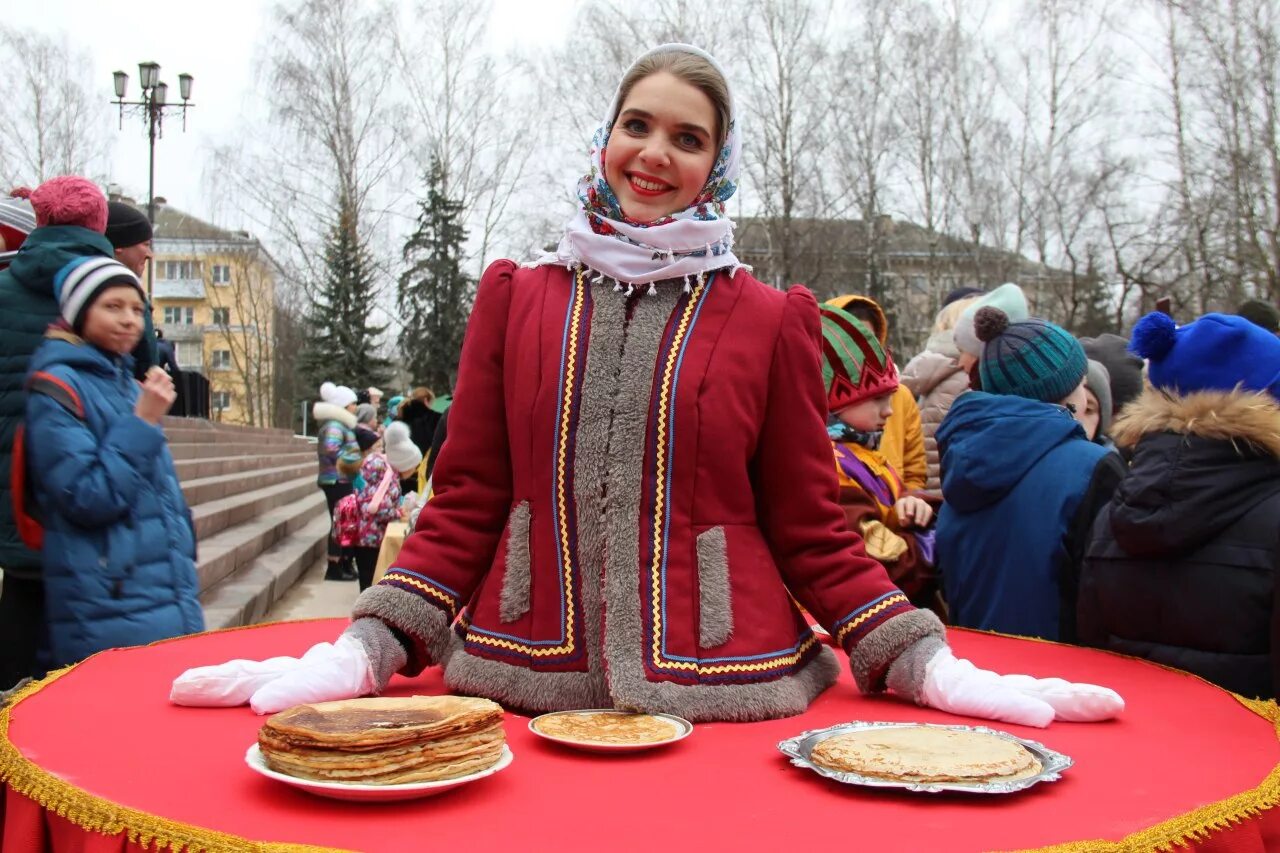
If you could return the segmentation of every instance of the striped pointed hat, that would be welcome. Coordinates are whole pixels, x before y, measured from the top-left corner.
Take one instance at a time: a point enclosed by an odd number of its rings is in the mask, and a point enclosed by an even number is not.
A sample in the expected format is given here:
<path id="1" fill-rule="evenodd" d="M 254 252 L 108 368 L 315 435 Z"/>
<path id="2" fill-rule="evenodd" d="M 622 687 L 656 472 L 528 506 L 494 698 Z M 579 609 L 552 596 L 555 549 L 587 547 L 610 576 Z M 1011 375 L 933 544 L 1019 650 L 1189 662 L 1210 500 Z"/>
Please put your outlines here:
<path id="1" fill-rule="evenodd" d="M 848 312 L 829 304 L 822 304 L 820 308 L 822 332 L 822 369 L 829 411 L 836 412 L 861 401 L 895 390 L 899 384 L 898 371 L 891 357 L 868 326 Z"/>

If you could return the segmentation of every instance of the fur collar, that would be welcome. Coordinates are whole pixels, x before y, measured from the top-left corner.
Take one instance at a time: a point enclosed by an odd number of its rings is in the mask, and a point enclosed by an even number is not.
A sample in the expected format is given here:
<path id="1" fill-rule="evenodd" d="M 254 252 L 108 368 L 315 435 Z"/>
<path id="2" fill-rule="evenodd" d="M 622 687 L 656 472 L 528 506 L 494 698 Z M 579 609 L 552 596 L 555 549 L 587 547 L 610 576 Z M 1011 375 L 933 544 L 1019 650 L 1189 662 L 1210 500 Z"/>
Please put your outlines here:
<path id="1" fill-rule="evenodd" d="M 1132 448 L 1144 434 L 1167 432 L 1224 440 L 1244 440 L 1280 459 L 1280 404 L 1268 394 L 1236 390 L 1228 392 L 1202 392 L 1181 396 L 1157 390 L 1148 385 L 1140 396 L 1127 405 L 1111 431 L 1118 446 Z"/>
<path id="2" fill-rule="evenodd" d="M 332 420 L 337 421 L 349 429 L 354 429 L 357 423 L 355 415 L 344 408 L 322 401 L 314 404 L 312 414 L 317 423 L 322 423 Z"/>

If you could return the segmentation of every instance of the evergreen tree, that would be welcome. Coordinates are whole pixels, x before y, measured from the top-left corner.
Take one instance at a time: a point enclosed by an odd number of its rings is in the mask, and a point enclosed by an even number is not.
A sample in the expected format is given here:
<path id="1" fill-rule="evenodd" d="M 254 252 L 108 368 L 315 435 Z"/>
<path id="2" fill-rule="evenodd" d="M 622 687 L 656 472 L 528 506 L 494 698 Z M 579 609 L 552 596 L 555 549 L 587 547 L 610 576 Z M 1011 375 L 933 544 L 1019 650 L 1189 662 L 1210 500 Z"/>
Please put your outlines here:
<path id="1" fill-rule="evenodd" d="M 325 248 L 325 278 L 312 291 L 306 325 L 308 333 L 301 356 L 300 366 L 310 394 L 325 380 L 357 389 L 379 384 L 387 376 L 389 361 L 376 355 L 379 337 L 386 331 L 386 325 L 374 325 L 371 317 L 375 301 L 374 264 L 358 233 L 358 220 L 354 207 L 346 197 L 339 201 L 339 215 L 327 238 Z"/>
<path id="2" fill-rule="evenodd" d="M 462 222 L 462 204 L 446 196 L 444 171 L 438 159 L 433 157 L 426 179 L 427 197 L 420 201 L 416 229 L 404 244 L 403 257 L 407 267 L 399 279 L 398 296 L 400 316 L 404 323 L 399 339 L 401 357 L 414 382 L 425 384 L 438 393 L 449 392 L 456 378 L 464 332 L 474 295 L 475 282 L 462 268 L 466 230 Z"/>

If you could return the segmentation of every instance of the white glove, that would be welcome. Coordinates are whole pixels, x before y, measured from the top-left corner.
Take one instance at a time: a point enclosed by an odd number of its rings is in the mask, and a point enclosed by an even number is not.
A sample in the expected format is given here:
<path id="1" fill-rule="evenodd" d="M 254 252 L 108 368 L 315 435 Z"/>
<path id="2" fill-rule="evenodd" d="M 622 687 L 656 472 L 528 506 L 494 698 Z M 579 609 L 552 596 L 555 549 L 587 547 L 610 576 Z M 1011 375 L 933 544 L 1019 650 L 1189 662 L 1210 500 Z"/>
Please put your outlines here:
<path id="1" fill-rule="evenodd" d="M 1114 690 L 1086 683 L 1073 683 L 1057 678 L 1036 679 L 1025 675 L 1002 675 L 975 667 L 970 661 L 955 658 L 950 649 L 944 646 L 926 664 L 925 677 L 918 694 L 919 703 L 952 713 L 1044 728 L 1055 719 L 1067 721 L 1090 722 L 1113 718 L 1124 710 L 1124 701 Z"/>
<path id="2" fill-rule="evenodd" d="M 228 707 L 248 703 L 257 714 L 273 713 L 299 704 L 350 698 L 374 692 L 376 685 L 369 656 L 362 642 L 344 633 L 333 643 L 319 643 L 307 651 L 301 658 L 277 657 L 263 661 L 235 660 L 219 665 L 193 668 L 182 673 L 172 684 L 170 701 L 178 705 Z"/>

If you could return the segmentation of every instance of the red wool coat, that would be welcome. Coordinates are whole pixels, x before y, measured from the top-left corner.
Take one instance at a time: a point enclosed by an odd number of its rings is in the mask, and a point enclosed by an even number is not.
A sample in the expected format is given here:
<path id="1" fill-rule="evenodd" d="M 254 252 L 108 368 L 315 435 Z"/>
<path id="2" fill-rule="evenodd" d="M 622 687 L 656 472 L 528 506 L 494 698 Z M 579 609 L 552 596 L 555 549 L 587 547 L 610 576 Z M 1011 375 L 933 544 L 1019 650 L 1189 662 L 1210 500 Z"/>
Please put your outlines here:
<path id="1" fill-rule="evenodd" d="M 466 336 L 447 440 L 434 471 L 434 496 L 386 577 L 358 600 L 354 616 L 378 616 L 412 640 L 406 674 L 443 661 L 450 689 L 529 711 L 612 706 L 675 713 L 693 719 L 762 719 L 798 713 L 836 677 L 834 657 L 808 627 L 794 601 L 808 609 L 850 654 L 860 687 L 881 690 L 888 666 L 911 642 L 942 631 L 934 617 L 914 609 L 844 524 L 826 431 L 816 301 L 802 286 L 780 293 L 742 271 L 716 273 L 686 292 L 683 281 L 658 283 L 655 295 L 624 296 L 610 281 L 552 266 L 527 269 L 499 260 L 483 276 Z"/>

